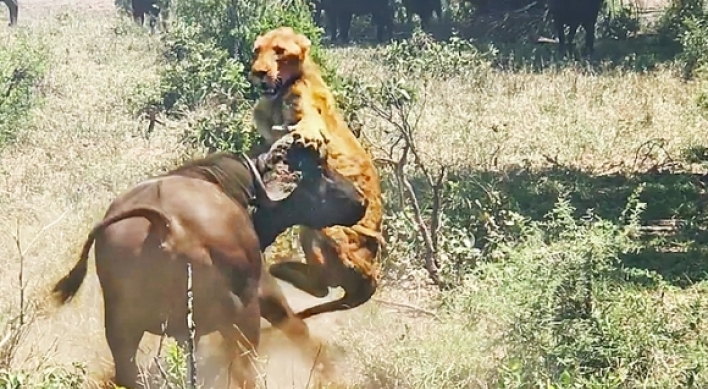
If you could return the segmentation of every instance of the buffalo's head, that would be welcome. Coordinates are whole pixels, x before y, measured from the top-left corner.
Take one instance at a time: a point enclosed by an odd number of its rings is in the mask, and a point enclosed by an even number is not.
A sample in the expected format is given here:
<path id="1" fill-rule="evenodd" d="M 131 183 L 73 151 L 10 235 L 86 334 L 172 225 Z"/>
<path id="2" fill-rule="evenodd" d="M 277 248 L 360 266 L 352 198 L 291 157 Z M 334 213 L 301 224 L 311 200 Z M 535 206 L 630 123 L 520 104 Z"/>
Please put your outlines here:
<path id="1" fill-rule="evenodd" d="M 353 226 L 364 216 L 368 203 L 361 191 L 350 181 L 338 173 L 322 165 L 317 151 L 294 146 L 292 135 L 287 135 L 275 143 L 268 152 L 262 154 L 252 161 L 248 158 L 247 163 L 253 171 L 256 209 L 253 215 L 253 221 L 263 249 L 271 244 L 280 233 L 295 225 L 302 225 L 315 229 L 320 229 L 337 225 L 344 226 Z"/>

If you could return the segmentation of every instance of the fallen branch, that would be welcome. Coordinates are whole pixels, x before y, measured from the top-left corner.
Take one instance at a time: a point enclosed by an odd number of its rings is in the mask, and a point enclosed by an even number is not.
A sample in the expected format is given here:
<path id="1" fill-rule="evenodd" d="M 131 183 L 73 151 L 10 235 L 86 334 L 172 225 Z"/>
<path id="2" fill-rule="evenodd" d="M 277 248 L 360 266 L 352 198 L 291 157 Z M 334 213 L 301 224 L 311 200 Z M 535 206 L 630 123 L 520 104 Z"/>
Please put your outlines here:
<path id="1" fill-rule="evenodd" d="M 318 359 L 319 359 L 322 349 L 322 345 L 319 345 L 318 349 L 309 372 L 308 379 L 307 384 L 306 382 L 305 388 L 310 388 L 310 386 L 311 380 L 314 375 L 314 372 L 316 368 Z"/>
<path id="2" fill-rule="evenodd" d="M 70 209 L 68 209 L 56 219 L 43 227 L 40 230 L 25 248 L 22 248 L 22 244 L 20 230 L 20 223 L 18 218 L 16 221 L 16 232 L 14 237 L 15 244 L 18 252 L 20 263 L 20 268 L 18 276 L 20 299 L 20 314 L 19 318 L 21 327 L 25 322 L 25 295 L 24 272 L 24 260 L 29 251 L 42 235 L 46 231 L 61 221 L 68 213 Z"/>
<path id="3" fill-rule="evenodd" d="M 405 308 L 414 311 L 418 312 L 423 313 L 432 317 L 439 321 L 443 320 L 434 312 L 414 305 L 407 303 L 396 302 L 385 300 L 378 298 L 372 298 L 371 300 L 381 304 L 386 305 L 402 308 Z"/>

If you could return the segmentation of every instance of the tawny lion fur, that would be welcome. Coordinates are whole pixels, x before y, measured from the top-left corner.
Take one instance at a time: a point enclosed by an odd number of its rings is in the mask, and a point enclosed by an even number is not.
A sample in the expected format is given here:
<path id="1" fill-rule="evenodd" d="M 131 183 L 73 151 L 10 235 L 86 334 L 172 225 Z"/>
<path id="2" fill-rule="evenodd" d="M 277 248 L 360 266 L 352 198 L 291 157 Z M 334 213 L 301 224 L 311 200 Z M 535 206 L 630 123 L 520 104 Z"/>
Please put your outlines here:
<path id="1" fill-rule="evenodd" d="M 269 144 L 287 132 L 292 132 L 293 136 L 309 147 L 327 147 L 326 165 L 352 182 L 368 201 L 368 207 L 363 218 L 351 228 L 338 226 L 317 230 L 302 227 L 299 238 L 306 258 L 306 264 L 288 261 L 274 264 L 270 269 L 270 273 L 317 297 L 327 296 L 330 287 L 341 286 L 346 293 L 341 299 L 308 308 L 296 315 L 302 319 L 322 313 L 353 308 L 368 301 L 376 290 L 378 278 L 377 256 L 381 246 L 382 202 L 379 178 L 371 157 L 352 133 L 338 109 L 333 95 L 322 77 L 320 69 L 309 55 L 310 40 L 288 27 L 280 27 L 258 37 L 254 45 L 255 57 L 251 71 L 251 80 L 272 93 L 259 99 L 254 110 L 254 120 L 258 130 Z"/>

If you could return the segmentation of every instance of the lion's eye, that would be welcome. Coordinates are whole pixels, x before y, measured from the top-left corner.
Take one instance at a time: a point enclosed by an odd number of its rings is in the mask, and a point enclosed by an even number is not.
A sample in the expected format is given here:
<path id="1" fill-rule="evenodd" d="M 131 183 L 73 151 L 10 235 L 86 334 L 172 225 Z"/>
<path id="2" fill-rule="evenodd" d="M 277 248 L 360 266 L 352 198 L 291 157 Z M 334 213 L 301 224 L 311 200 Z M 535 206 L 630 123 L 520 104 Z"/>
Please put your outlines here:
<path id="1" fill-rule="evenodd" d="M 280 47 L 275 47 L 274 50 L 275 54 L 278 55 L 282 55 L 284 53 L 284 49 Z"/>

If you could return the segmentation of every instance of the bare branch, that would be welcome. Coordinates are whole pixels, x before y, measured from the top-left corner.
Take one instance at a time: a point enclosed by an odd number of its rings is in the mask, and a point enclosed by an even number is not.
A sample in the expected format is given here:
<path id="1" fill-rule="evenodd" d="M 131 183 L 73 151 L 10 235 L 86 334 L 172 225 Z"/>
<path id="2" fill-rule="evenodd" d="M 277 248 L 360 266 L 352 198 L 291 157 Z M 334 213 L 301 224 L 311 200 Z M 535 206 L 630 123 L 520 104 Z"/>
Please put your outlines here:
<path id="1" fill-rule="evenodd" d="M 438 252 L 438 235 L 441 227 L 442 207 L 442 194 L 444 183 L 447 177 L 447 170 L 445 166 L 443 166 L 440 171 L 432 187 L 433 195 L 432 213 L 431 220 L 432 243 L 435 251 Z M 439 267 L 439 263 L 435 264 Z"/>
<path id="2" fill-rule="evenodd" d="M 440 317 L 434 312 L 417 306 L 411 304 L 391 301 L 385 300 L 378 298 L 372 298 L 372 301 L 374 301 L 384 305 L 388 305 L 396 307 L 405 308 L 431 316 L 437 320 L 441 321 Z"/>
<path id="3" fill-rule="evenodd" d="M 433 282 L 437 285 L 442 285 L 438 276 L 438 269 L 436 257 L 437 255 L 430 232 L 423 218 L 419 203 L 413 187 L 405 175 L 404 169 L 407 159 L 410 148 L 407 144 L 403 152 L 396 169 L 396 176 L 400 182 L 410 202 L 413 209 L 413 214 L 414 220 L 410 220 L 415 223 L 418 228 L 419 232 L 422 236 L 425 248 L 424 264 Z"/>
<path id="4" fill-rule="evenodd" d="M 317 364 L 319 358 L 321 354 L 322 349 L 322 345 L 318 345 L 317 352 L 311 366 L 308 377 L 308 380 L 305 386 L 305 388 L 310 388 L 311 379 L 313 378 L 314 374 Z"/>
<path id="5" fill-rule="evenodd" d="M 405 212 L 403 214 L 411 223 L 417 226 L 418 232 L 422 237 L 424 248 L 424 265 L 432 281 L 439 287 L 443 286 L 438 274 L 439 265 L 437 255 L 438 250 L 437 237 L 439 230 L 442 208 L 442 189 L 446 175 L 446 169 L 442 169 L 435 179 L 425 163 L 418 148 L 414 135 L 424 112 L 424 108 L 427 103 L 427 88 L 423 88 L 422 100 L 415 104 L 410 101 L 399 98 L 398 94 L 384 86 L 383 93 L 387 94 L 386 99 L 389 103 L 385 108 L 375 103 L 370 104 L 374 113 L 398 130 L 398 138 L 390 147 L 388 155 L 384 158 L 379 158 L 375 161 L 393 168 L 396 182 L 398 188 L 400 208 L 404 210 L 407 197 L 412 209 L 412 216 Z M 414 188 L 404 171 L 411 155 L 413 158 L 414 168 L 422 173 L 424 179 L 433 192 L 433 213 L 429 229 Z M 394 150 L 402 146 L 397 162 L 394 157 Z M 414 113 L 414 108 L 419 110 Z"/>
<path id="6" fill-rule="evenodd" d="M 14 240 L 19 257 L 20 265 L 18 276 L 20 299 L 20 309 L 19 316 L 20 326 L 24 325 L 25 321 L 25 313 L 26 309 L 25 298 L 24 265 L 25 258 L 29 251 L 42 235 L 46 231 L 55 225 L 65 217 L 69 211 L 68 209 L 56 219 L 43 227 L 40 230 L 24 249 L 22 247 L 19 218 L 16 221 L 16 230 Z"/>

